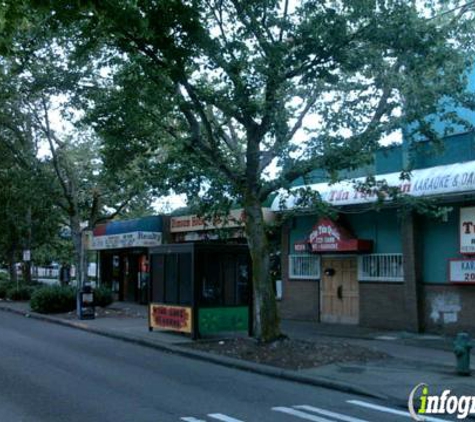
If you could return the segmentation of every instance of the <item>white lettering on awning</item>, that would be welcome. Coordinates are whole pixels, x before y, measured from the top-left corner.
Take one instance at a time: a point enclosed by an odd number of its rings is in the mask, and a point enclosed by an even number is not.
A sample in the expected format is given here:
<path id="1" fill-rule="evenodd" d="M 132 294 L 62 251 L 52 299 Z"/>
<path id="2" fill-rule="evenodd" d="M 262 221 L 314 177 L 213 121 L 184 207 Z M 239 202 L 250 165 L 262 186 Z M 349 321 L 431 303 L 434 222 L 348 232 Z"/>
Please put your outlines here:
<path id="1" fill-rule="evenodd" d="M 384 182 L 391 187 L 398 187 L 401 193 L 417 197 L 448 195 L 465 192 L 475 192 L 475 161 L 415 170 L 411 172 L 410 180 L 401 180 L 401 173 L 392 173 L 375 176 L 376 182 Z M 364 176 L 353 180 L 346 180 L 333 184 L 321 183 L 295 187 L 290 190 L 296 191 L 302 188 L 308 188 L 319 193 L 323 201 L 338 206 L 362 204 L 376 202 L 378 195 L 376 190 L 368 192 L 360 191 L 354 186 L 367 180 Z M 271 209 L 275 211 L 298 208 L 299 195 L 281 191 L 274 200 Z"/>

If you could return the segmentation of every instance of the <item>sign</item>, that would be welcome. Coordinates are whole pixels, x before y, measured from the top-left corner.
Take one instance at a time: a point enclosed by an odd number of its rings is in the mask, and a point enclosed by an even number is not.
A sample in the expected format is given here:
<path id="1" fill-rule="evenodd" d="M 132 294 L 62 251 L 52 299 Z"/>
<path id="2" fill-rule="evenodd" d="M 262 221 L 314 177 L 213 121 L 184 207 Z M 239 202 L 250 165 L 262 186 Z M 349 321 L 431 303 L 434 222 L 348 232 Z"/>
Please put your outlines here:
<path id="1" fill-rule="evenodd" d="M 190 242 L 203 241 L 216 240 L 220 239 L 221 240 L 237 239 L 246 237 L 245 230 L 242 228 L 238 229 L 228 230 L 225 232 L 219 232 L 215 230 L 186 232 L 173 233 L 173 243 Z"/>
<path id="2" fill-rule="evenodd" d="M 90 250 L 99 250 L 116 249 L 138 247 L 152 247 L 162 245 L 162 233 L 156 232 L 146 232 L 139 231 L 135 232 L 132 232 L 120 234 L 96 236 L 92 237 Z"/>
<path id="3" fill-rule="evenodd" d="M 31 250 L 23 250 L 23 261 L 26 262 L 31 261 Z"/>
<path id="4" fill-rule="evenodd" d="M 393 173 L 375 176 L 375 181 L 384 182 L 389 186 L 399 188 L 400 193 L 416 197 L 436 196 L 475 191 L 475 161 L 415 170 L 411 172 L 410 180 L 401 180 L 400 173 Z M 358 189 L 355 184 L 366 182 L 365 176 L 354 180 L 347 180 L 333 184 L 321 183 L 305 186 L 319 193 L 323 201 L 337 206 L 361 204 L 375 202 L 378 198 L 378 192 L 376 188 L 369 191 Z M 273 211 L 298 208 L 298 204 L 300 197 L 298 193 L 292 194 L 282 191 L 274 200 L 271 207 Z M 290 191 L 298 191 L 299 187 L 295 187 Z"/>
<path id="5" fill-rule="evenodd" d="M 466 207 L 460 209 L 460 220 L 459 225 L 460 241 L 460 253 L 465 254 L 475 254 L 475 207 Z"/>
<path id="6" fill-rule="evenodd" d="M 471 284 L 475 284 L 475 259 L 453 259 L 449 261 L 449 278 L 450 282 L 454 283 Z"/>
<path id="7" fill-rule="evenodd" d="M 338 225 L 328 218 L 321 218 L 315 226 L 309 236 L 308 242 L 313 252 L 369 252 L 372 248 L 372 241 L 356 239 L 343 227 Z"/>
<path id="8" fill-rule="evenodd" d="M 155 304 L 151 303 L 149 308 L 150 314 L 150 327 L 153 328 L 163 329 L 187 333 L 192 333 L 192 311 L 191 307 L 170 306 L 161 304 Z"/>
<path id="9" fill-rule="evenodd" d="M 83 246 L 85 250 L 91 250 L 92 248 L 92 244 L 93 234 L 92 230 L 83 230 L 82 233 L 82 238 Z"/>
<path id="10" fill-rule="evenodd" d="M 207 219 L 201 218 L 196 215 L 192 215 L 171 217 L 170 222 L 170 233 L 186 232 L 219 229 L 239 228 L 244 226 L 245 220 L 245 213 L 243 209 L 237 209 L 230 212 L 227 218 L 221 218 Z M 262 209 L 265 222 L 271 222 L 273 219 L 273 212 L 269 209 L 266 208 Z"/>

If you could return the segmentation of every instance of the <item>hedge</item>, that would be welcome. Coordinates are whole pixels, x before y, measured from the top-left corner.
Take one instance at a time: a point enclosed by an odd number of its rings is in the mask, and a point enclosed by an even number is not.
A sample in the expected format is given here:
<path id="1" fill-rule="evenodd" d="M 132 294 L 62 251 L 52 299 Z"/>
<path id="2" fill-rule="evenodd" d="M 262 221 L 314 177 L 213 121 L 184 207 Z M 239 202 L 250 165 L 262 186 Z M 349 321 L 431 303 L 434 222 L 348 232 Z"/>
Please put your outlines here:
<path id="1" fill-rule="evenodd" d="M 106 307 L 110 305 L 113 301 L 113 297 L 111 289 L 108 288 L 103 286 L 99 286 L 93 290 L 94 294 L 94 302 L 95 306 L 104 307 Z"/>
<path id="2" fill-rule="evenodd" d="M 13 287 L 8 288 L 6 292 L 6 298 L 13 301 L 25 301 L 30 300 L 31 295 L 34 290 L 34 288 L 30 286 L 19 286 L 18 288 L 15 286 L 11 286 Z"/>
<path id="3" fill-rule="evenodd" d="M 51 313 L 63 313 L 73 311 L 76 309 L 76 289 L 66 286 L 47 286 L 38 289 L 33 293 L 30 302 L 31 309 L 35 312 L 48 314 Z"/>

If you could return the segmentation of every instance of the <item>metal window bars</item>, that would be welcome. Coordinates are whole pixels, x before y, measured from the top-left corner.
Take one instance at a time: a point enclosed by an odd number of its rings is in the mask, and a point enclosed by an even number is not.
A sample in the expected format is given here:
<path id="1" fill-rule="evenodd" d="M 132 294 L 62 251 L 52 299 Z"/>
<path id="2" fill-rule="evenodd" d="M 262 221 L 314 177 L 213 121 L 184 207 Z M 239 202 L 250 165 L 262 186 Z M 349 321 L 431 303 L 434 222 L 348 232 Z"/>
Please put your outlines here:
<path id="1" fill-rule="evenodd" d="M 302 254 L 290 254 L 289 257 L 289 279 L 295 279 L 316 280 L 320 279 L 320 258 L 318 255 Z"/>
<path id="2" fill-rule="evenodd" d="M 363 255 L 359 257 L 358 270 L 358 279 L 361 281 L 376 281 L 399 282 L 404 280 L 403 265 L 403 254 L 370 254 L 368 255 Z"/>

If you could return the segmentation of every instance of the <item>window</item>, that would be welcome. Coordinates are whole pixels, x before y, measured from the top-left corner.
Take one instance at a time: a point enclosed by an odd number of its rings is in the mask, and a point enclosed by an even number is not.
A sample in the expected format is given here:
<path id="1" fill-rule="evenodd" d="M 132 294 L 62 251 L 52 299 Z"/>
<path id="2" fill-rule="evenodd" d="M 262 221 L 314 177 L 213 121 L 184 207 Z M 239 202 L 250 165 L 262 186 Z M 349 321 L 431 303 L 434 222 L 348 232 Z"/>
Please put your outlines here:
<path id="1" fill-rule="evenodd" d="M 318 280 L 320 277 L 320 260 L 319 256 L 315 255 L 307 254 L 290 254 L 289 257 L 289 279 L 297 279 Z"/>
<path id="2" fill-rule="evenodd" d="M 248 306 L 250 298 L 249 291 L 250 279 L 250 272 L 249 259 L 247 254 L 226 253 L 224 252 L 220 253 L 215 251 L 203 250 L 196 255 L 196 260 L 198 261 L 199 269 L 196 273 L 200 283 L 200 304 L 204 306 Z"/>
<path id="3" fill-rule="evenodd" d="M 153 254 L 151 258 L 151 272 L 154 278 L 151 301 L 173 305 L 191 305 L 192 301 L 192 282 L 191 253 L 169 253 L 167 254 Z"/>
<path id="4" fill-rule="evenodd" d="M 370 255 L 359 256 L 358 275 L 358 279 L 361 281 L 377 281 L 398 282 L 404 280 L 403 267 L 403 258 L 402 254 L 370 254 Z"/>

